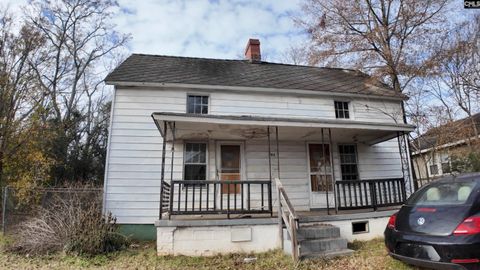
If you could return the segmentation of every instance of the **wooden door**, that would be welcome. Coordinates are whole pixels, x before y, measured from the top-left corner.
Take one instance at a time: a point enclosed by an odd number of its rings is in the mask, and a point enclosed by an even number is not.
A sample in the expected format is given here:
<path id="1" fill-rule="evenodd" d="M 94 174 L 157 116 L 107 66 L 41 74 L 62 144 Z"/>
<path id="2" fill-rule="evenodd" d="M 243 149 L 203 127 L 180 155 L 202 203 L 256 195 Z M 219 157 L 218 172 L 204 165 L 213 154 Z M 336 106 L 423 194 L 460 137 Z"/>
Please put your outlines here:
<path id="1" fill-rule="evenodd" d="M 220 145 L 220 179 L 233 181 L 234 180 L 241 180 L 241 145 Z M 222 184 L 222 190 L 223 194 L 231 193 L 232 194 L 241 192 L 241 188 L 240 184 Z"/>

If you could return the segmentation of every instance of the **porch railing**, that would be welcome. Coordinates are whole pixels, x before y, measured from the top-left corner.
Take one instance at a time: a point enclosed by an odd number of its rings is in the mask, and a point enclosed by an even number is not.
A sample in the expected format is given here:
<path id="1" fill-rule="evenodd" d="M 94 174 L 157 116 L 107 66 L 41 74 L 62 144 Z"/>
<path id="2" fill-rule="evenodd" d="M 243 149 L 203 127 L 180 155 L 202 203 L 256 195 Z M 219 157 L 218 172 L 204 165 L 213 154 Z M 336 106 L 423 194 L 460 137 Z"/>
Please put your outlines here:
<path id="1" fill-rule="evenodd" d="M 376 211 L 378 207 L 384 207 L 400 205 L 405 202 L 406 198 L 405 182 L 403 178 L 395 178 L 393 179 L 358 180 L 348 180 L 336 181 L 335 185 L 337 206 L 339 210 L 353 209 L 372 208 Z"/>
<path id="2" fill-rule="evenodd" d="M 170 205 L 170 195 L 171 185 L 165 181 L 161 181 L 160 196 L 160 215 L 159 213 L 160 218 L 162 217 L 163 213 L 167 213 L 169 209 Z"/>
<path id="3" fill-rule="evenodd" d="M 297 231 L 299 228 L 299 218 L 280 180 L 276 177 L 275 181 L 277 189 L 278 213 L 279 237 L 282 244 L 281 248 L 283 249 L 283 240 L 284 242 L 283 229 L 285 223 L 286 231 L 289 236 L 291 241 L 292 255 L 294 261 L 298 261 L 300 252 L 299 245 L 297 237 Z"/>
<path id="4" fill-rule="evenodd" d="M 235 180 L 217 180 L 213 181 L 195 180 L 174 180 L 170 182 L 168 209 L 169 215 L 187 215 L 210 214 L 226 214 L 229 219 L 231 214 L 261 214 L 265 213 L 272 214 L 272 204 L 271 181 Z"/>

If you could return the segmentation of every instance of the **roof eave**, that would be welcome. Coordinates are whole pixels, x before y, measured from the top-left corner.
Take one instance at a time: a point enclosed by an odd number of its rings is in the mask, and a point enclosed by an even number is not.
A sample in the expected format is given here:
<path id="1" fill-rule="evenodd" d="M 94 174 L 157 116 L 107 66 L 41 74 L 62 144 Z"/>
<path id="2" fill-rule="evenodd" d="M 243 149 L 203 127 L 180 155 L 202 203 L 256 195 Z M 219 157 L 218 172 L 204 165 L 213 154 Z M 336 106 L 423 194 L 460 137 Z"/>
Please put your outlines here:
<path id="1" fill-rule="evenodd" d="M 384 130 L 409 133 L 415 129 L 415 126 L 408 124 L 386 123 L 368 122 L 362 121 L 348 120 L 317 119 L 301 118 L 265 117 L 261 116 L 229 115 L 194 114 L 165 112 L 154 112 L 150 115 L 156 120 L 161 119 L 165 121 L 180 121 L 191 120 L 199 123 L 203 122 L 207 123 L 230 124 L 235 123 L 247 125 L 277 126 L 300 127 L 340 128 L 354 128 L 363 129 Z"/>
<path id="2" fill-rule="evenodd" d="M 227 90 L 243 92 L 256 92 L 271 93 L 294 94 L 306 95 L 321 96 L 355 97 L 380 99 L 385 100 L 390 100 L 402 101 L 410 99 L 406 95 L 396 96 L 390 96 L 370 94 L 349 93 L 332 91 L 317 91 L 297 89 L 274 88 L 258 87 L 235 86 L 217 85 L 190 84 L 176 83 L 139 82 L 121 81 L 109 80 L 108 75 L 104 82 L 108 85 L 132 87 L 158 87 L 179 88 L 194 89 L 214 91 L 223 90 Z"/>

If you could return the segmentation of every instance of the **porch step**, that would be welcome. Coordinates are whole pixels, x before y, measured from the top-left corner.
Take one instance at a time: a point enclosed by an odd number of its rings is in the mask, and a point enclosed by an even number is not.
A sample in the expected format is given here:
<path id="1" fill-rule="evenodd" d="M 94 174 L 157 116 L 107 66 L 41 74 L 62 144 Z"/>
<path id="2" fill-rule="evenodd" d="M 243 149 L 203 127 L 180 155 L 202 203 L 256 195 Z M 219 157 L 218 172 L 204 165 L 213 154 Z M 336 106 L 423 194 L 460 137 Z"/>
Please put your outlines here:
<path id="1" fill-rule="evenodd" d="M 302 254 L 301 257 L 303 259 L 317 259 L 315 258 L 329 259 L 339 257 L 352 255 L 354 252 L 354 250 L 348 249 L 341 249 L 343 250 L 335 251 L 324 252 L 308 253 Z"/>
<path id="2" fill-rule="evenodd" d="M 300 241 L 300 254 L 307 253 L 325 252 L 332 251 L 337 251 L 348 248 L 347 247 L 347 241 L 346 239 L 338 238 L 327 238 L 323 239 L 314 239 L 304 240 Z"/>
<path id="3" fill-rule="evenodd" d="M 300 240 L 313 239 L 334 238 L 339 238 L 340 236 L 340 229 L 337 227 L 329 225 L 311 225 L 307 226 L 301 226 L 298 231 L 298 239 Z"/>
<path id="4" fill-rule="evenodd" d="M 301 225 L 297 233 L 297 237 L 299 242 L 300 252 L 300 257 L 305 259 L 310 258 L 328 258 L 349 255 L 354 251 L 347 248 L 347 240 L 340 237 L 340 228 L 326 224 L 312 224 L 306 225 Z"/>

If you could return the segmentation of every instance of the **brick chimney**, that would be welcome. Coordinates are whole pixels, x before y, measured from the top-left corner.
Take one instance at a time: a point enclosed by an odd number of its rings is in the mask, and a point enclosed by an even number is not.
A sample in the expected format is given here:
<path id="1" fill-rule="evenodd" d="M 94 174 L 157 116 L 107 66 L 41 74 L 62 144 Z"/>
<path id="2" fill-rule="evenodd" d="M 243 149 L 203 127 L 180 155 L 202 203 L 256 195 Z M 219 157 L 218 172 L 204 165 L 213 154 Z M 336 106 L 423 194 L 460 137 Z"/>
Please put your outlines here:
<path id="1" fill-rule="evenodd" d="M 245 58 L 251 61 L 261 61 L 260 45 L 260 41 L 257 39 L 249 39 L 245 51 Z"/>

